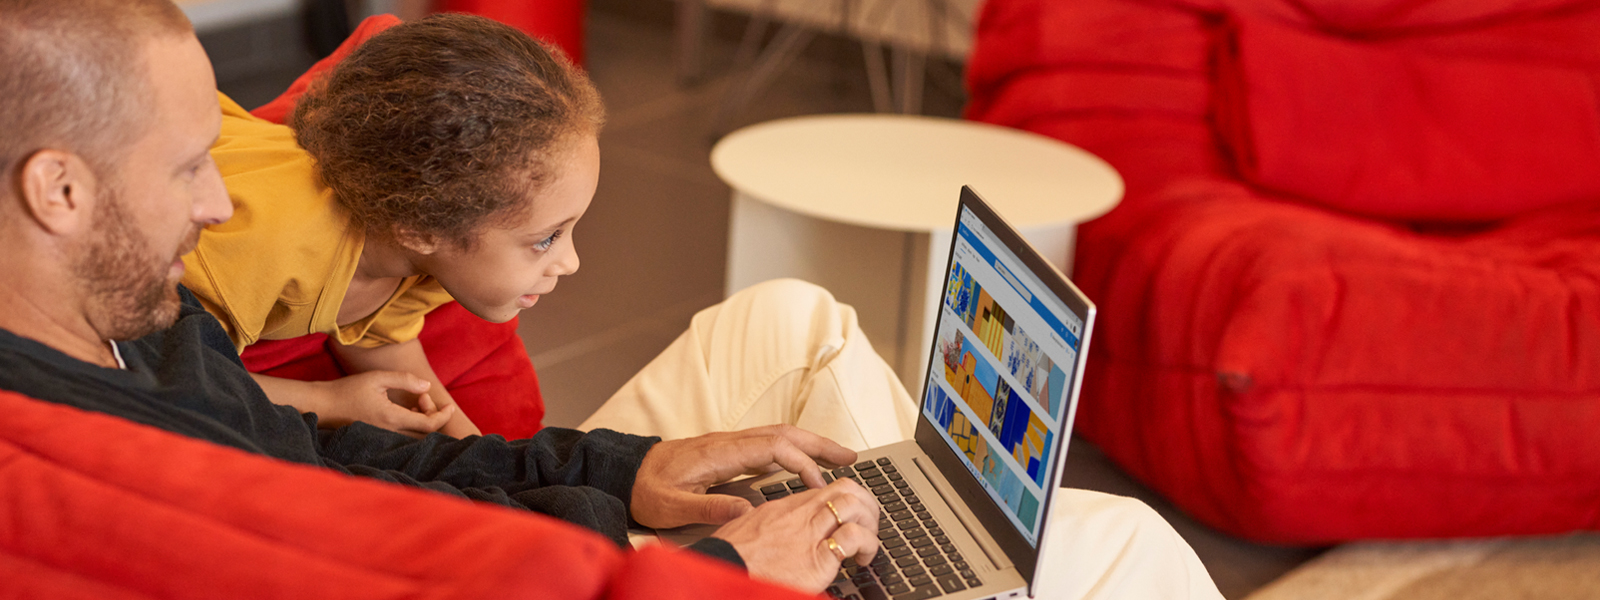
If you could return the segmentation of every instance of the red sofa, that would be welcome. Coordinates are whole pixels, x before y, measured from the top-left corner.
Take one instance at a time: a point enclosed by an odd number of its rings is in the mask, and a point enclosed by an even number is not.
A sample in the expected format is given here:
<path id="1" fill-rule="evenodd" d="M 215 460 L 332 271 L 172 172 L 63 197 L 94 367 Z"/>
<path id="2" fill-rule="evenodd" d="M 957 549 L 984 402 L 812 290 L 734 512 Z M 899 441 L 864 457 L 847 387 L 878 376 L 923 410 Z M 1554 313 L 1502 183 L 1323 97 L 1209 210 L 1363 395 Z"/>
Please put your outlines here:
<path id="1" fill-rule="evenodd" d="M 969 118 L 1043 133 L 1089 149 L 1121 170 L 1129 191 L 1118 209 L 1080 228 L 1074 279 L 1101 307 L 1077 428 L 1120 466 L 1208 525 L 1251 540 L 1316 545 L 1355 539 L 1535 534 L 1600 528 L 1600 285 L 1600 3 L 1593 0 L 1503 0 L 1476 2 L 1384 0 L 987 0 L 969 73 Z"/>

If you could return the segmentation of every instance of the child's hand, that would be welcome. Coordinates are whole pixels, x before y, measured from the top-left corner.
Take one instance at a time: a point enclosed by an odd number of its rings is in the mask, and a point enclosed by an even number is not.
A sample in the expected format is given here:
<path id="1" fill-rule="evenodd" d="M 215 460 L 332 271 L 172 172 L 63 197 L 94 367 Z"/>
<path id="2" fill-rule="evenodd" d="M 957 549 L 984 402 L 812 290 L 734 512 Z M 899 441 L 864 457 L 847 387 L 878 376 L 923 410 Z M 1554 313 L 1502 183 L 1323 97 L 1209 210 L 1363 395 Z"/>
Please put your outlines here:
<path id="1" fill-rule="evenodd" d="M 431 382 L 410 374 L 393 371 L 369 371 L 323 383 L 325 396 L 321 404 L 319 419 L 323 424 L 336 427 L 359 421 L 415 437 L 420 437 L 439 430 L 457 412 L 454 404 L 438 409 L 427 393 Z M 399 403 L 414 400 L 415 408 L 409 408 Z"/>

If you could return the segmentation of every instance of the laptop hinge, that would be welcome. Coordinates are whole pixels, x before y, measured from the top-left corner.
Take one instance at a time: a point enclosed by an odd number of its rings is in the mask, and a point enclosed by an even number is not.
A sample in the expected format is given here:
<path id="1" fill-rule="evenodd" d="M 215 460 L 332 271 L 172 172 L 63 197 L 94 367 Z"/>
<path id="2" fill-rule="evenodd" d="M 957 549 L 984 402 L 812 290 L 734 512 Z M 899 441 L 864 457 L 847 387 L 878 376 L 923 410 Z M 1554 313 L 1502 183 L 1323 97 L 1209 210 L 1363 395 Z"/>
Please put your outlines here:
<path id="1" fill-rule="evenodd" d="M 925 463 L 922 457 L 914 457 L 913 461 L 952 512 L 966 529 L 997 570 L 1010 568 L 1014 566 L 1004 552 L 981 525 L 965 506 L 965 501 L 961 499 L 938 472 Z"/>

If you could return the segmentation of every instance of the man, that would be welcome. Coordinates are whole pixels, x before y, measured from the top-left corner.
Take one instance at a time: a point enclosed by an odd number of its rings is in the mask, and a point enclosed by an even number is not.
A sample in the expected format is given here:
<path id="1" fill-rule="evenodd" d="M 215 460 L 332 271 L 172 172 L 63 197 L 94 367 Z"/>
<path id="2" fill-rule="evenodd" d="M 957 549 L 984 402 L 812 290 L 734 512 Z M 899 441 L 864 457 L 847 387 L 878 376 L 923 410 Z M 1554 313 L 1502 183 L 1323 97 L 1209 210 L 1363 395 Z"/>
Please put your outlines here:
<path id="1" fill-rule="evenodd" d="M 410 438 L 360 423 L 318 435 L 314 419 L 270 403 L 242 367 L 224 331 L 177 283 L 184 270 L 180 257 L 195 247 L 201 226 L 226 221 L 233 210 L 208 151 L 217 137 L 221 115 L 208 61 L 183 14 L 167 0 L 0 0 L 0 96 L 9 99 L 0 119 L 0 161 L 6 175 L 0 198 L 0 367 L 0 387 L 45 400 L 111 414 L 192 437 L 292 461 L 549 514 L 598 530 L 622 544 L 629 521 L 664 528 L 703 520 L 728 524 L 696 549 L 747 567 L 751 574 L 814 593 L 831 581 L 843 557 L 867 559 L 875 553 L 877 506 L 871 495 L 847 479 L 824 487 L 818 464 L 850 464 L 856 455 L 841 446 L 791 427 L 773 427 L 666 442 L 603 430 L 590 433 L 550 429 L 529 440 Z M 712 483 L 744 472 L 780 467 L 796 472 L 818 489 L 789 503 L 773 503 L 754 510 L 696 492 Z"/>

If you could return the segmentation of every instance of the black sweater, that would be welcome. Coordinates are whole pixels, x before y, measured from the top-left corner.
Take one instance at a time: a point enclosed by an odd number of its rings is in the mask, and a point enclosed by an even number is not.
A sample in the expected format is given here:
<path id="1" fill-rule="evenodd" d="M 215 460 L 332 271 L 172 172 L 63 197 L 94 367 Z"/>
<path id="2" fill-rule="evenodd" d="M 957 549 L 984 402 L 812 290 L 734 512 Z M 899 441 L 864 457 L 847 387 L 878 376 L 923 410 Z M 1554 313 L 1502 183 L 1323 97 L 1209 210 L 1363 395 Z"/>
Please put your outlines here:
<path id="1" fill-rule="evenodd" d="M 530 439 L 508 441 L 497 434 L 458 440 L 435 433 L 420 440 L 358 422 L 335 430 L 318 430 L 314 414 L 301 414 L 291 407 L 272 404 L 242 365 L 227 334 L 186 289 L 180 288 L 184 306 L 173 327 L 118 346 L 128 370 L 107 369 L 75 359 L 42 344 L 0 329 L 0 387 L 43 400 L 109 414 L 179 434 L 293 462 L 317 465 L 347 473 L 542 513 L 591 528 L 625 546 L 632 484 L 646 451 L 659 440 L 603 430 L 588 432 L 546 427 Z M 730 547 L 716 539 L 695 549 L 741 564 Z"/>

